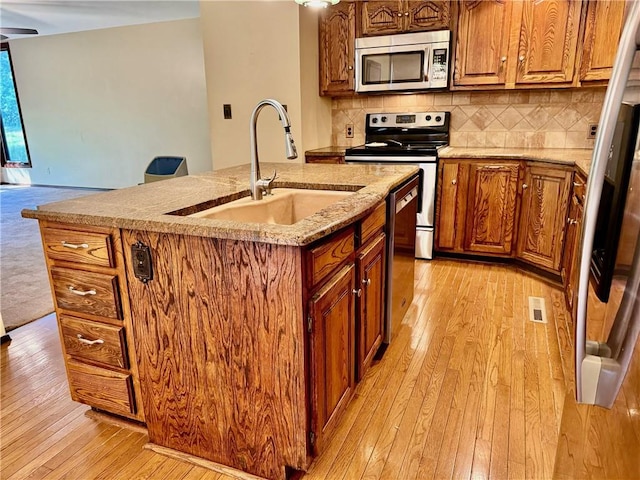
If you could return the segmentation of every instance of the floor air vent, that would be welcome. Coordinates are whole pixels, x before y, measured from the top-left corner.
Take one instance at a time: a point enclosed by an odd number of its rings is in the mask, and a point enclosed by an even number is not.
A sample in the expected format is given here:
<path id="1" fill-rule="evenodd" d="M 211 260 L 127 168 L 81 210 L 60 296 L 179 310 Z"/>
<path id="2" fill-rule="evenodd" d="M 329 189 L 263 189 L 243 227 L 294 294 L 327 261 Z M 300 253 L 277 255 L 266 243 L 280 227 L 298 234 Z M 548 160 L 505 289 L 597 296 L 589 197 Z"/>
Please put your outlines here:
<path id="1" fill-rule="evenodd" d="M 529 296 L 529 317 L 531 321 L 538 323 L 547 323 L 547 318 L 546 313 L 545 302 L 544 298 L 540 297 L 535 297 Z"/>

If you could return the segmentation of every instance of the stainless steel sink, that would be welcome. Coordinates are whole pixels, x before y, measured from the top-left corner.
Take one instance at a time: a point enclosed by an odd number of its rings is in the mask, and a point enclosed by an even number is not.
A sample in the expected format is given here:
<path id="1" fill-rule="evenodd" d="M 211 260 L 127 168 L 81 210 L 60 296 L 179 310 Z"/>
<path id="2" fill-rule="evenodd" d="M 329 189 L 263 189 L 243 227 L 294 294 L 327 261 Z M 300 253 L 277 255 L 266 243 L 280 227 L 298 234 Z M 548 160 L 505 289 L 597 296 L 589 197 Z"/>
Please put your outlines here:
<path id="1" fill-rule="evenodd" d="M 221 220 L 228 220 L 245 223 L 257 223 L 290 225 L 296 223 L 353 194 L 355 192 L 341 191 L 278 188 L 272 190 L 272 195 L 266 196 L 257 201 L 247 197 L 236 200 L 189 215 L 193 217 Z"/>

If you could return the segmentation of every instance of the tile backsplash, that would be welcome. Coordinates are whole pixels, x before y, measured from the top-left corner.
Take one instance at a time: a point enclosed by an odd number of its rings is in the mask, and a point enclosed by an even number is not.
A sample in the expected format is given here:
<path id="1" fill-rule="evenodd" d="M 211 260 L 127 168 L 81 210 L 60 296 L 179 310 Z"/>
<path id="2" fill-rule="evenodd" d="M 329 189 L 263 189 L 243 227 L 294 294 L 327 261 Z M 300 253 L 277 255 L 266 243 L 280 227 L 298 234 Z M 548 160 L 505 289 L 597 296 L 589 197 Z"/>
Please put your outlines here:
<path id="1" fill-rule="evenodd" d="M 605 87 L 576 89 L 485 92 L 454 92 L 398 95 L 371 95 L 346 98 L 334 98 L 332 102 L 332 145 L 354 146 L 364 143 L 365 114 L 383 112 L 396 113 L 418 111 L 451 111 L 450 145 L 461 147 L 487 147 L 576 148 L 593 148 L 594 140 L 588 138 L 589 125 L 598 123 L 605 92 Z M 354 126 L 353 138 L 345 138 L 345 130 L 347 123 Z"/>

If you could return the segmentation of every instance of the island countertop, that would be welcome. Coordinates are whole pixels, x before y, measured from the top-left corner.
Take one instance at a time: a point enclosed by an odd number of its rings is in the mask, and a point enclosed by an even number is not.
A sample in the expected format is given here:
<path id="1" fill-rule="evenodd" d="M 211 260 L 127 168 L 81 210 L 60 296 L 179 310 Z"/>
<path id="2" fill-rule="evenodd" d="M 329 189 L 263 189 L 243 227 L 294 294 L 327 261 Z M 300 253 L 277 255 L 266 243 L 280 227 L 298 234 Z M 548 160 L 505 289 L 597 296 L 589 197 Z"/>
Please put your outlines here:
<path id="1" fill-rule="evenodd" d="M 396 165 L 343 165 L 276 163 L 265 163 L 260 167 L 265 174 L 275 168 L 279 173 L 272 187 L 345 190 L 354 194 L 292 225 L 248 223 L 183 216 L 196 206 L 205 204 L 209 207 L 249 195 L 250 165 L 244 165 L 206 173 L 191 175 L 94 194 L 70 200 L 52 203 L 21 211 L 23 217 L 70 224 L 150 231 L 288 245 L 305 246 L 365 216 L 394 189 L 419 171 L 418 166 Z"/>

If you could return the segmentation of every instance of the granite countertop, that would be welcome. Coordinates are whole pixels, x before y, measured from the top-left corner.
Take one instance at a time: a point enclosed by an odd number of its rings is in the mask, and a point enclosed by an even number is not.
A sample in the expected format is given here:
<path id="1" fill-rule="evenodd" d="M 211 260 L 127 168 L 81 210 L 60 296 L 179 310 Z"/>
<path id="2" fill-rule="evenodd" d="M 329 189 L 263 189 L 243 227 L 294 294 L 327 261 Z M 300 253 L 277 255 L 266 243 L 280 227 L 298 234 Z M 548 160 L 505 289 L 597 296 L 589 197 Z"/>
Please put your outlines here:
<path id="1" fill-rule="evenodd" d="M 305 155 L 310 154 L 314 156 L 328 156 L 345 155 L 346 149 L 351 147 L 341 146 L 327 146 L 329 147 L 324 147 L 305 151 Z"/>
<path id="2" fill-rule="evenodd" d="M 465 147 L 453 147 L 449 146 L 443 148 L 438 151 L 439 158 L 444 159 L 454 159 L 458 158 L 473 159 L 497 159 L 528 160 L 545 162 L 564 165 L 575 166 L 586 175 L 588 175 L 591 162 L 592 153 L 592 149 L 563 149 L 541 148 L 487 148 Z"/>
<path id="3" fill-rule="evenodd" d="M 288 245 L 305 246 L 365 216 L 386 197 L 390 191 L 418 172 L 417 166 L 339 165 L 279 163 L 261 165 L 264 172 L 276 168 L 279 173 L 273 187 L 328 189 L 354 191 L 354 194 L 292 225 L 256 224 L 182 216 L 168 213 L 179 211 L 189 212 L 194 205 L 205 204 L 210 207 L 220 203 L 249 195 L 250 165 L 245 165 L 94 194 L 67 201 L 57 202 L 22 211 L 22 217 L 79 225 L 96 226 L 231 239 Z"/>

